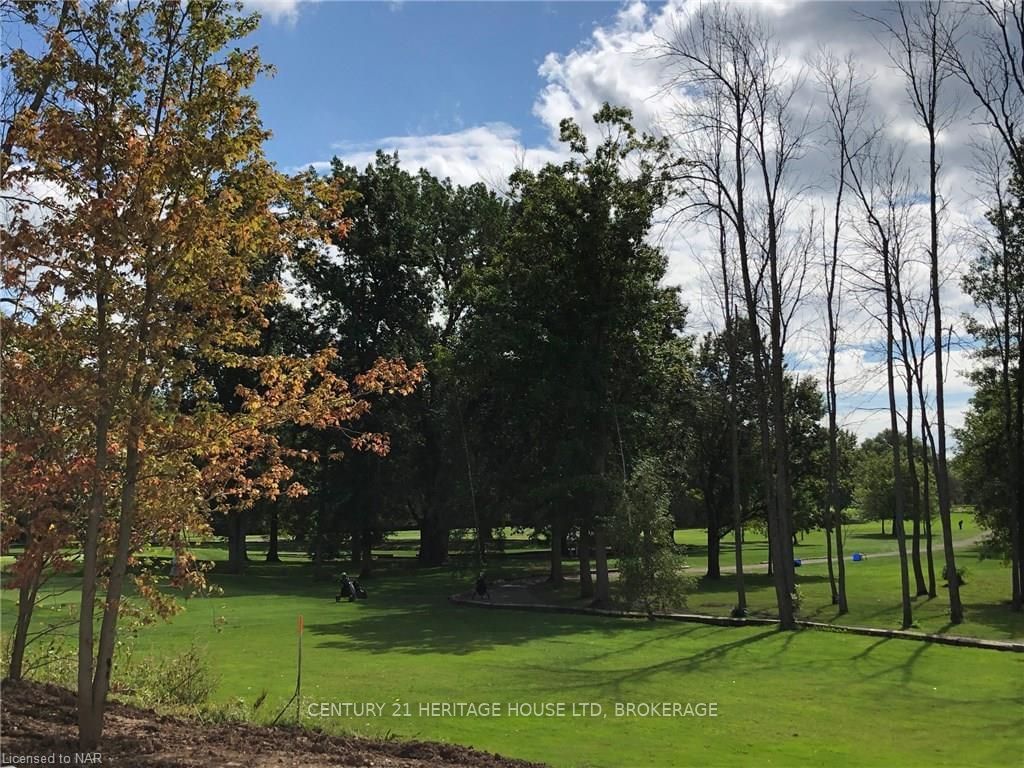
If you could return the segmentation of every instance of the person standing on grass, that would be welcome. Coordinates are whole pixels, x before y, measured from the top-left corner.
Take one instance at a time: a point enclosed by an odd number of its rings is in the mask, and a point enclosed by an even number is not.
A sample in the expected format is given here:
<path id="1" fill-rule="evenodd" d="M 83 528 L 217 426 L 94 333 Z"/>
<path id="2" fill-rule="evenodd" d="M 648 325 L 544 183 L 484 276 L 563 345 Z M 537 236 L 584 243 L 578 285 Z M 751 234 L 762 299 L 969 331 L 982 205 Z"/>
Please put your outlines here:
<path id="1" fill-rule="evenodd" d="M 484 572 L 480 572 L 476 581 L 475 590 L 477 597 L 481 599 L 485 597 L 489 602 L 491 598 Z"/>

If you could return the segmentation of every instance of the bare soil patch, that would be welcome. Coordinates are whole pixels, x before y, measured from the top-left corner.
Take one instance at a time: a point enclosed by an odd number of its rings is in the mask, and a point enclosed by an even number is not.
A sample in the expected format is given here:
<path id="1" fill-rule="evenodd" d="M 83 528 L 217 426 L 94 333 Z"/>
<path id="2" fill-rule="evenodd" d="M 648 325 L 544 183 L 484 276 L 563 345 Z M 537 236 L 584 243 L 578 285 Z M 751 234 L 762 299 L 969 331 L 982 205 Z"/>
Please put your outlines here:
<path id="1" fill-rule="evenodd" d="M 416 741 L 380 741 L 329 735 L 289 726 L 268 727 L 240 723 L 206 724 L 114 702 L 109 703 L 99 765 L 130 766 L 134 768 L 216 768 L 236 766 L 251 768 L 370 766 L 377 768 L 544 768 L 539 764 L 511 759 L 457 745 Z M 4 765 L 26 755 L 46 757 L 46 764 L 96 765 L 78 751 L 75 700 L 71 691 L 49 684 L 4 681 L 0 690 L 0 740 Z M 70 756 L 70 761 L 61 762 L 61 756 Z"/>

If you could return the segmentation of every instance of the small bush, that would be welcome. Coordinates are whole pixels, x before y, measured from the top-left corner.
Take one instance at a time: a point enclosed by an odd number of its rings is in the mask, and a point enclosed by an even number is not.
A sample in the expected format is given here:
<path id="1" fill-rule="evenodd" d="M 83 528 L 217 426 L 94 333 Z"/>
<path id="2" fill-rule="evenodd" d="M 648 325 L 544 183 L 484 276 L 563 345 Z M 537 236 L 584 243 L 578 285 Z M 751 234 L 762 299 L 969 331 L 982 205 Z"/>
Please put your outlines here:
<path id="1" fill-rule="evenodd" d="M 205 649 L 193 644 L 182 653 L 176 656 L 157 660 L 147 659 L 141 664 L 130 664 L 119 682 L 123 683 L 140 703 L 147 706 L 159 706 L 195 709 L 206 703 L 219 682 L 206 657 Z"/>
<path id="2" fill-rule="evenodd" d="M 226 724 L 256 721 L 256 715 L 266 700 L 268 692 L 264 689 L 250 706 L 243 697 L 239 697 L 229 702 L 217 705 L 200 707 L 196 713 L 200 721 L 211 724 Z"/>
<path id="3" fill-rule="evenodd" d="M 963 586 L 967 584 L 967 580 L 966 578 L 969 573 L 969 569 L 965 566 L 961 566 L 956 569 L 959 584 Z M 949 572 L 948 565 L 943 567 L 942 578 L 948 582 L 949 580 Z"/>
<path id="4" fill-rule="evenodd" d="M 805 597 L 799 585 L 795 585 L 793 593 L 791 595 L 791 601 L 792 599 L 794 613 L 798 613 L 805 599 Z"/>

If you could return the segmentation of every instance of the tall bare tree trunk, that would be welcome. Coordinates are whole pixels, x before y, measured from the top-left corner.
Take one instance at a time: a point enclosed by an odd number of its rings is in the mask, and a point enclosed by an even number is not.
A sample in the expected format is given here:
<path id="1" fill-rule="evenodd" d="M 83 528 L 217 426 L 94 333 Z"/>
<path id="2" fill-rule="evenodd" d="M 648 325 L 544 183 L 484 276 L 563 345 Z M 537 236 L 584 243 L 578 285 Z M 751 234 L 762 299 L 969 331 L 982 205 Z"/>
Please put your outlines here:
<path id="1" fill-rule="evenodd" d="M 827 506 L 823 511 L 824 530 L 826 537 L 826 554 L 827 568 L 831 597 L 831 604 L 835 605 L 838 604 L 838 593 L 833 560 L 833 550 L 832 529 L 830 523 L 830 511 Z"/>
<path id="2" fill-rule="evenodd" d="M 901 337 L 901 355 L 904 365 L 906 404 L 905 431 L 905 450 L 908 461 L 908 480 L 911 488 L 913 529 L 912 538 L 912 562 L 917 596 L 928 595 L 928 589 L 922 568 L 920 548 L 921 538 L 921 497 L 916 468 L 916 462 L 914 445 L 914 374 L 912 362 L 916 357 L 911 348 L 912 339 L 905 297 L 902 287 L 901 267 L 897 260 L 893 280 L 893 286 L 895 290 L 895 307 L 898 315 Z"/>
<path id="3" fill-rule="evenodd" d="M 900 456 L 901 452 L 898 423 L 894 371 L 894 317 L 893 272 L 888 242 L 882 242 L 883 260 L 887 341 L 886 348 L 887 356 L 886 363 L 893 464 L 894 513 L 893 527 L 897 540 L 899 556 L 901 582 L 902 628 L 909 628 L 913 623 L 910 595 L 909 576 L 904 525 L 904 490 Z"/>

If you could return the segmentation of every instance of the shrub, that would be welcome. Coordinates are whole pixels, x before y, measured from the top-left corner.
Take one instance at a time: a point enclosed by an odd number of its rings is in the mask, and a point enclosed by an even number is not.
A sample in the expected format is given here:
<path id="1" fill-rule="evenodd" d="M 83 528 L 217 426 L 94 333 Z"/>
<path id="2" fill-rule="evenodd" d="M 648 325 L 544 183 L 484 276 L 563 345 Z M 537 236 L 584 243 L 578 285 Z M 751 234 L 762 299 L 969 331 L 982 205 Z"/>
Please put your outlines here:
<path id="1" fill-rule="evenodd" d="M 959 584 L 962 586 L 967 584 L 966 578 L 970 570 L 965 566 L 960 566 L 956 568 Z M 942 578 L 948 582 L 949 580 L 949 574 L 948 565 L 943 567 Z"/>
<path id="2" fill-rule="evenodd" d="M 614 513 L 612 529 L 614 533 L 614 546 L 620 554 L 619 565 L 624 598 L 632 606 L 639 606 L 649 612 L 678 609 L 685 606 L 686 594 L 694 581 L 679 570 L 673 537 L 674 521 L 669 509 L 670 494 L 668 485 L 654 460 L 645 459 L 638 462 L 627 483 Z"/>

